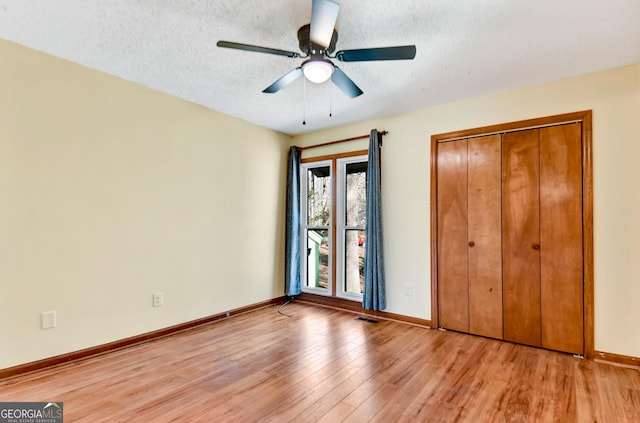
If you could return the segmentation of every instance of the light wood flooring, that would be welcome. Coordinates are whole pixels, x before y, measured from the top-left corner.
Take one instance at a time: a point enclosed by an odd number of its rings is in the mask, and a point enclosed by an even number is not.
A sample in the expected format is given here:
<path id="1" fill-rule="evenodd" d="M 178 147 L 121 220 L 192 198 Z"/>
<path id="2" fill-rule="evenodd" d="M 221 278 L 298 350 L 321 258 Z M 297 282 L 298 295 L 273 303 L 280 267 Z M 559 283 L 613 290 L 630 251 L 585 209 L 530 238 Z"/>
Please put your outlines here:
<path id="1" fill-rule="evenodd" d="M 377 323 L 357 320 L 356 315 L 294 302 L 283 309 L 290 317 L 280 315 L 275 307 L 270 307 L 142 345 L 0 382 L 0 401 L 64 401 L 65 422 L 315 422 L 501 422 L 640 422 L 640 371 L 578 359 L 569 355 L 456 333 L 430 330 L 395 322 L 381 320 Z"/>

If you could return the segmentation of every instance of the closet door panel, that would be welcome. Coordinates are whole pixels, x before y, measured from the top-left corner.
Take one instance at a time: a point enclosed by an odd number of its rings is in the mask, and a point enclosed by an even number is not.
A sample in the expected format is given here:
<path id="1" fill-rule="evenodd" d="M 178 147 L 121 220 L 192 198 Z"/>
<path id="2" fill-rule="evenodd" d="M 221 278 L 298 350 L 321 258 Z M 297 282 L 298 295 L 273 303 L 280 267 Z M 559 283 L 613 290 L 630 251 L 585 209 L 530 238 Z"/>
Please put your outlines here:
<path id="1" fill-rule="evenodd" d="M 572 353 L 583 354 L 583 276 L 582 223 L 582 171 L 581 148 L 581 124 L 576 123 L 540 129 L 540 191 L 541 285 L 542 347 Z"/>
<path id="2" fill-rule="evenodd" d="M 501 180 L 501 135 L 488 136 L 468 139 L 468 251 L 469 273 L 469 333 L 501 339 L 503 334 L 502 285 Z"/>
<path id="3" fill-rule="evenodd" d="M 437 208 L 438 232 L 438 269 L 439 311 L 440 327 L 466 332 L 469 330 L 467 235 L 467 140 L 452 141 L 438 144 L 437 180 L 438 200 Z"/>
<path id="4" fill-rule="evenodd" d="M 502 149 L 503 251 L 503 295 L 504 317 L 504 339 L 515 342 L 536 346 L 541 346 L 540 286 L 539 219 L 539 130 L 533 130 L 514 132 L 503 135 Z"/>

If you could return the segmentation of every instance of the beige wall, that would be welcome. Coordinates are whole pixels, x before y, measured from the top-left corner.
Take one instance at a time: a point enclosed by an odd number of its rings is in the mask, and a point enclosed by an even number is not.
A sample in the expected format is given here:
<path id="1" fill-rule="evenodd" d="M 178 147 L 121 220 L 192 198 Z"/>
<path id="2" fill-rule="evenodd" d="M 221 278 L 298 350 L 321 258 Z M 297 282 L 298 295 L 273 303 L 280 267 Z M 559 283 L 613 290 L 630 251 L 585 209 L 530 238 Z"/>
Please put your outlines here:
<path id="1" fill-rule="evenodd" d="M 293 143 L 302 146 L 365 134 L 372 128 L 388 130 L 383 149 L 383 202 L 388 311 L 423 318 L 430 319 L 430 203 L 430 137 L 434 134 L 520 120 L 589 109 L 593 109 L 594 151 L 595 346 L 596 350 L 640 357 L 640 241 L 640 196 L 638 188 L 640 174 L 640 64 L 627 67 L 416 111 L 412 113 L 364 122 L 345 127 L 294 137 Z M 404 284 L 413 285 L 413 296 L 404 296 Z M 325 149 L 316 153 L 326 154 L 329 150 Z"/>
<path id="2" fill-rule="evenodd" d="M 122 80 L 0 40 L 0 314 L 0 369 L 128 337 L 282 295 L 283 217 L 286 153 L 290 138 Z M 640 118 L 640 65 L 623 68 L 403 114 L 293 138 L 293 143 L 301 146 L 369 133 L 370 128 L 387 129 L 383 153 L 383 172 L 388 311 L 430 319 L 429 216 L 429 147 L 431 134 L 587 109 L 594 110 L 595 282 L 596 350 L 640 357 L 640 243 L 640 196 L 636 186 L 640 179 Z M 58 328 L 39 330 L 39 312 L 57 310 Z M 151 308 L 151 293 L 164 291 L 165 306 Z M 413 296 L 404 296 L 404 284 L 412 284 Z"/>
<path id="3" fill-rule="evenodd" d="M 283 212 L 287 146 L 291 138 L 92 70 L 0 40 L 0 369 L 128 337 L 283 295 Z M 40 331 L 39 313 L 56 309 L 58 328 Z M 164 291 L 165 306 L 153 309 L 151 299 L 154 291 Z"/>

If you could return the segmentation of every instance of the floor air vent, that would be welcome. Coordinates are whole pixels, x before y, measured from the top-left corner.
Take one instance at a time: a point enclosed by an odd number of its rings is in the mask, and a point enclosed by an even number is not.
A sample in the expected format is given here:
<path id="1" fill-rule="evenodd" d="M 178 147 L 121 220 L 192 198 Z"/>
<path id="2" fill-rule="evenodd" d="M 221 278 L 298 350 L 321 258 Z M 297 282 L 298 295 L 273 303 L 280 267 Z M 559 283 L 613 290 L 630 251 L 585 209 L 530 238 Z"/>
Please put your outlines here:
<path id="1" fill-rule="evenodd" d="M 374 323 L 378 323 L 378 320 L 373 319 L 365 317 L 359 316 L 361 317 L 357 317 L 357 320 L 368 321 L 366 322 Z"/>

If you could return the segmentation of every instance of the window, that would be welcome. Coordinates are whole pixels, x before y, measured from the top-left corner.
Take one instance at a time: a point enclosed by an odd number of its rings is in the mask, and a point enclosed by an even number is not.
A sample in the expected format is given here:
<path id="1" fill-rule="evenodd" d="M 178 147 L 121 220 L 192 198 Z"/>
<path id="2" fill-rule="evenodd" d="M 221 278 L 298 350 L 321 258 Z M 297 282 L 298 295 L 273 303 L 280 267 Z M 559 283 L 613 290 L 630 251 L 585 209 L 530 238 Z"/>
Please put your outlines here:
<path id="1" fill-rule="evenodd" d="M 301 165 L 302 231 L 302 259 L 303 291 L 325 295 L 331 295 L 361 301 L 364 283 L 363 277 L 366 212 L 366 188 L 367 156 L 359 152 L 358 155 L 325 157 L 319 160 L 305 162 Z"/>

